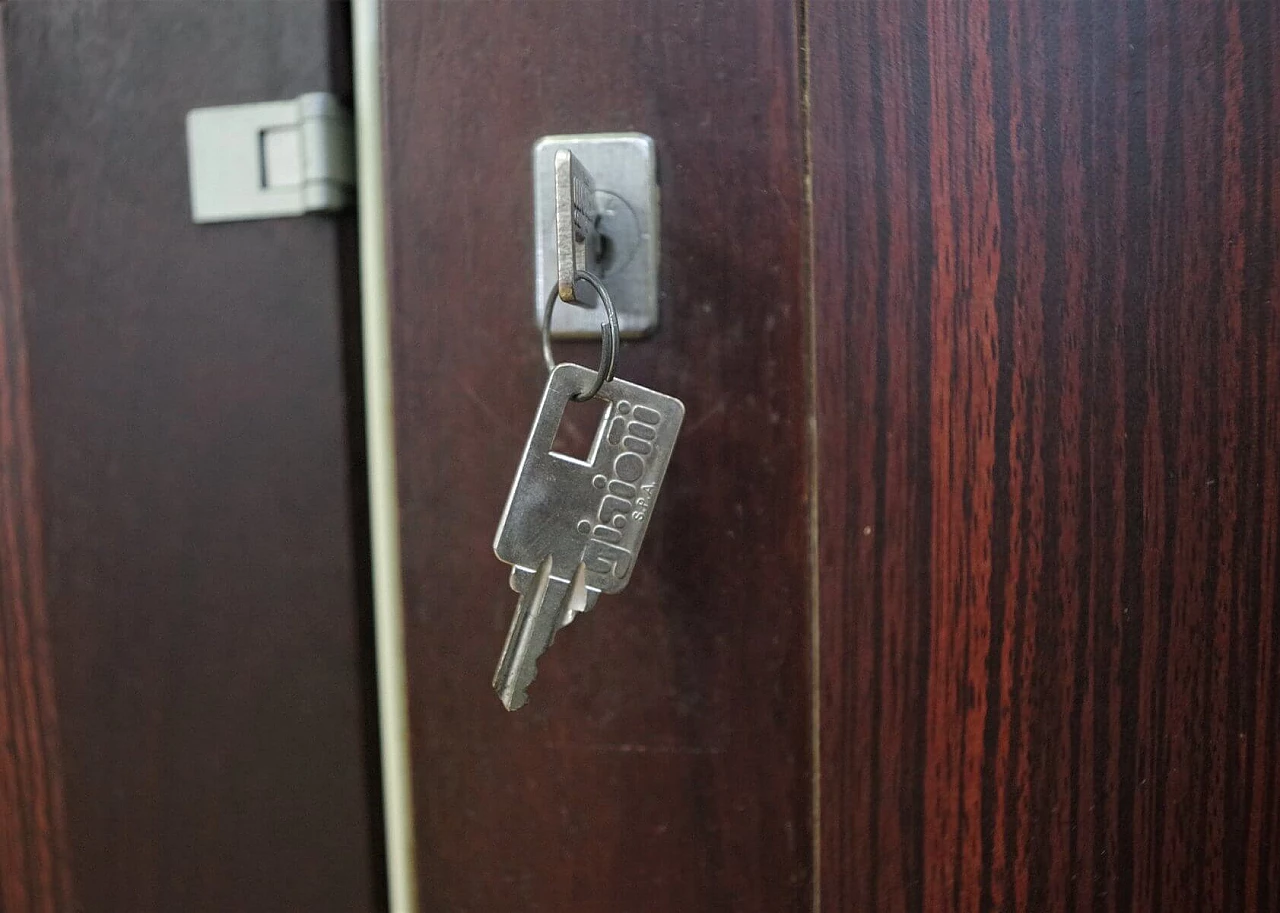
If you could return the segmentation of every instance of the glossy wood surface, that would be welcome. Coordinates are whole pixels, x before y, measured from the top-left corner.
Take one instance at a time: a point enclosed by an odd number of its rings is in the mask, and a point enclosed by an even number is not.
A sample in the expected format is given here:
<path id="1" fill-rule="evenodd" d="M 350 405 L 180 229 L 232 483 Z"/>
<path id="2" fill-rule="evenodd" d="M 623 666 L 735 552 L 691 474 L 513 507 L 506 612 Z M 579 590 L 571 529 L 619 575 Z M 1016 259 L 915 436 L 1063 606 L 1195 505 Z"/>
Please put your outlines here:
<path id="1" fill-rule="evenodd" d="M 1 4 L 11 152 L 0 199 L 2 323 L 0 522 L 3 746 L 0 755 L 0 903 L 6 913 L 40 911 L 361 911 L 383 905 L 366 562 L 356 377 L 351 219 L 314 218 L 199 227 L 189 221 L 184 118 L 190 107 L 278 98 L 345 84 L 346 7 L 316 3 L 14 3 Z M 56 816 L 61 782 L 66 826 Z M 57 728 L 47 701 L 56 693 Z"/>
<path id="2" fill-rule="evenodd" d="M 796 911 L 809 909 L 811 893 L 806 461 L 801 157 L 796 12 L 788 2 L 547 2 L 426 0 L 383 4 L 395 384 L 419 873 L 424 909 L 490 911 Z M 545 379 L 533 314 L 531 144 L 545 133 L 644 130 L 657 140 L 662 184 L 662 326 L 656 338 L 623 347 L 618 376 L 683 397 L 688 415 L 630 586 L 563 630 L 540 665 L 527 708 L 510 715 L 489 686 L 516 601 L 490 545 Z M 595 344 L 560 347 L 560 357 L 594 364 Z M 579 442 L 594 429 L 574 426 Z"/>
<path id="3" fill-rule="evenodd" d="M 882 0 L 810 4 L 819 475 L 821 910 L 1260 910 L 1280 907 L 1280 590 L 1280 49 L 1280 15 L 1271 3 Z"/>

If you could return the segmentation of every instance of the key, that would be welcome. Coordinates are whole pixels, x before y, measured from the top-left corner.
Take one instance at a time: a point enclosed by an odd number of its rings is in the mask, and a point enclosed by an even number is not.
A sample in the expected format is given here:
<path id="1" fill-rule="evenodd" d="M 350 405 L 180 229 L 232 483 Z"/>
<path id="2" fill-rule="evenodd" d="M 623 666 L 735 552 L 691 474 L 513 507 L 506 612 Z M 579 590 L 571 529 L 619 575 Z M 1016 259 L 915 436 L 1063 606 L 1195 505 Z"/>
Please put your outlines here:
<path id="1" fill-rule="evenodd" d="M 561 301 L 595 308 L 594 298 L 584 302 L 576 296 L 575 275 L 584 270 L 596 271 L 601 242 L 598 233 L 598 213 L 594 178 L 577 157 L 568 149 L 559 149 L 554 156 L 554 187 L 557 263 L 557 281 L 558 293 Z"/>
<path id="2" fill-rule="evenodd" d="M 601 593 L 618 593 L 629 581 L 684 415 L 684 405 L 677 399 L 619 379 L 606 382 L 598 395 L 609 404 L 586 460 L 577 459 L 551 450 L 568 399 L 591 384 L 595 370 L 563 363 L 551 373 L 495 538 L 494 549 L 499 559 L 513 566 L 510 585 L 520 596 L 492 685 L 509 711 L 523 706 L 539 660 L 559 629 L 593 606 Z"/>

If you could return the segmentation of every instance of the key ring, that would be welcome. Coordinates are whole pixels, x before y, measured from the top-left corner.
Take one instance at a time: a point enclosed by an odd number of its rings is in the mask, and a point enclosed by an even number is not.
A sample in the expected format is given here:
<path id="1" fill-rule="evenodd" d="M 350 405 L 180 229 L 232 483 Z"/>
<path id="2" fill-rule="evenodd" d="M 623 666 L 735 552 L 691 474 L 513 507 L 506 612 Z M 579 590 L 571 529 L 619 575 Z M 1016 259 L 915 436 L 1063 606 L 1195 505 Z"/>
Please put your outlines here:
<path id="1" fill-rule="evenodd" d="M 594 381 L 588 389 L 571 397 L 576 401 L 584 402 L 592 399 L 598 394 L 604 383 L 613 379 L 617 352 L 619 345 L 620 329 L 616 311 L 610 297 L 601 280 L 589 271 L 576 271 L 574 281 L 585 281 L 594 289 L 604 307 L 608 320 L 601 324 L 602 344 L 600 365 Z M 559 296 L 557 287 L 553 287 L 545 305 L 541 336 L 544 359 L 549 371 L 554 371 L 556 364 L 551 351 L 550 329 L 554 307 Z"/>

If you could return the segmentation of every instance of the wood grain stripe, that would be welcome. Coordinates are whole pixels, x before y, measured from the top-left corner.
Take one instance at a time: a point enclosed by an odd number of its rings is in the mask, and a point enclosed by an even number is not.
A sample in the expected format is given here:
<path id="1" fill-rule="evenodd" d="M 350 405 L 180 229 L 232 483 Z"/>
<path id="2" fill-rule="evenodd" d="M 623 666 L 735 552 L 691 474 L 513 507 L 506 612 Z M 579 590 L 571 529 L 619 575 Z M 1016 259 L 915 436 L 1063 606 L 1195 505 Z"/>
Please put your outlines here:
<path id="1" fill-rule="evenodd" d="M 988 0 L 816 1 L 810 10 L 815 292 L 819 444 L 821 909 L 993 910 L 1274 909 L 1280 901 L 1277 653 L 1280 389 L 1277 221 L 1280 216 L 1277 21 L 1273 8 L 1250 2 Z"/>

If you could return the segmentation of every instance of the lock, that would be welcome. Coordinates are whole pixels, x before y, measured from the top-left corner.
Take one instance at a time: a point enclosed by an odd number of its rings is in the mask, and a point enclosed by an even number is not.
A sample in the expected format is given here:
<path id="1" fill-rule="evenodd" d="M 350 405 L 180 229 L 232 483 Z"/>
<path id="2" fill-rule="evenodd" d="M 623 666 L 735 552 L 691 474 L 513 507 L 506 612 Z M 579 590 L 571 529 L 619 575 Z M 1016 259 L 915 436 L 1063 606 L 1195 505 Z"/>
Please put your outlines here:
<path id="1" fill-rule="evenodd" d="M 598 298 L 589 286 L 573 281 L 576 274 L 586 271 L 601 279 L 615 303 L 620 334 L 631 339 L 654 333 L 658 324 L 659 195 L 655 146 L 652 138 L 636 132 L 546 136 L 534 143 L 532 158 L 534 194 L 535 246 L 534 318 L 540 327 L 548 301 L 548 290 L 554 287 L 560 301 L 578 305 L 554 310 L 550 335 L 557 339 L 593 338 L 600 332 L 601 321 Z"/>

